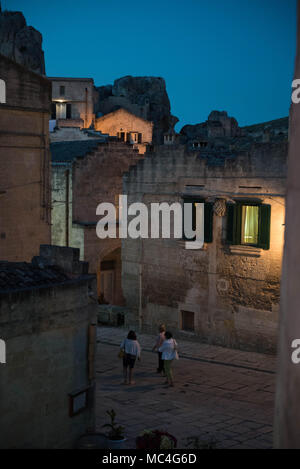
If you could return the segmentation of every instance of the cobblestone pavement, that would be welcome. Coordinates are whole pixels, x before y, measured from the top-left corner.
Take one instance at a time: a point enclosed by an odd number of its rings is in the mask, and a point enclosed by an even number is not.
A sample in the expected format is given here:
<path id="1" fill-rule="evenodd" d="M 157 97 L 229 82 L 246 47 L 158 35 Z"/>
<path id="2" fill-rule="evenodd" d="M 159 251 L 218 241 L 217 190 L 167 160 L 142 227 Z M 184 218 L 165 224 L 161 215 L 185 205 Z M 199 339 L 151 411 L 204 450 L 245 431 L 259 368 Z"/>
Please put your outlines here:
<path id="1" fill-rule="evenodd" d="M 167 388 L 164 384 L 165 379 L 156 373 L 157 355 L 151 351 L 156 337 L 140 333 L 138 339 L 142 347 L 142 361 L 135 366 L 135 386 L 122 386 L 122 362 L 117 356 L 119 346 L 127 331 L 121 328 L 100 327 L 98 329 L 97 365 L 97 430 L 103 431 L 102 425 L 106 422 L 105 411 L 112 408 L 116 411 L 118 421 L 126 427 L 127 448 L 135 448 L 135 437 L 144 429 L 163 429 L 173 434 L 178 440 L 178 448 L 186 448 L 186 437 L 197 437 L 202 443 L 214 439 L 218 448 L 271 448 L 274 398 L 276 357 L 250 352 L 245 352 L 183 340 L 179 341 L 180 360 L 174 362 L 175 388 Z"/>

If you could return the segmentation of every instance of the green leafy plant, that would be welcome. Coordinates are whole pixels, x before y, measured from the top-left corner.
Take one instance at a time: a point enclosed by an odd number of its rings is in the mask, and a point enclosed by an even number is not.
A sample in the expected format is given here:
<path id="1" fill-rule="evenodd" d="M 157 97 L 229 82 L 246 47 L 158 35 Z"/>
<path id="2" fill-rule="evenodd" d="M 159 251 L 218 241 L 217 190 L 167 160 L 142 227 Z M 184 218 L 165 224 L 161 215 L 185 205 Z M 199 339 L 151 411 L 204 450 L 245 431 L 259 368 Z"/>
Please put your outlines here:
<path id="1" fill-rule="evenodd" d="M 107 437 L 111 440 L 122 440 L 124 437 L 124 432 L 125 428 L 121 425 L 117 425 L 115 420 L 116 418 L 116 413 L 114 409 L 108 410 L 107 409 L 106 413 L 110 418 L 110 422 L 102 426 L 110 429 L 107 435 Z"/>
<path id="2" fill-rule="evenodd" d="M 187 445 L 185 446 L 193 449 L 216 449 L 217 447 L 217 441 L 214 437 L 210 436 L 207 440 L 203 440 L 198 436 L 193 436 L 186 438 Z"/>
<path id="3" fill-rule="evenodd" d="M 144 430 L 136 439 L 136 449 L 173 449 L 177 447 L 177 439 L 172 435 L 165 431 L 157 430 Z"/>

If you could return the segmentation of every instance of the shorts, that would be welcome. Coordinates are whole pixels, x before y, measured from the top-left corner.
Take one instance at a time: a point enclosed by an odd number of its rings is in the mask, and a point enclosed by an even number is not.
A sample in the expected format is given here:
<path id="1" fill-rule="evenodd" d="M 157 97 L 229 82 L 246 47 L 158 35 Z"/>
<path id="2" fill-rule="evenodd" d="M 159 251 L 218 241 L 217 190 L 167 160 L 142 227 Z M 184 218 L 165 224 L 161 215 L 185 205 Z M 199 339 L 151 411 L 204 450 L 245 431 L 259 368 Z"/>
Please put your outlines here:
<path id="1" fill-rule="evenodd" d="M 126 369 L 128 367 L 132 369 L 133 369 L 135 364 L 136 358 L 136 356 L 134 355 L 128 354 L 126 352 L 123 358 L 123 365 Z"/>

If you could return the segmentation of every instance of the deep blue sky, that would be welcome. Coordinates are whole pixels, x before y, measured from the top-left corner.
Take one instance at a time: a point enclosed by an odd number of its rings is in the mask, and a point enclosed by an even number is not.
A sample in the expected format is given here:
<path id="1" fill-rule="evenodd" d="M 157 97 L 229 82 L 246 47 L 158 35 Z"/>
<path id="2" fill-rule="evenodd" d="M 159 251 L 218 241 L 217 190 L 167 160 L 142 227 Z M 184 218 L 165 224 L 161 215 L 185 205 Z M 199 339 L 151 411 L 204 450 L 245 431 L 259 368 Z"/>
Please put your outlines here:
<path id="1" fill-rule="evenodd" d="M 187 123 L 196 123 L 204 121 L 212 109 L 228 111 L 229 115 L 236 117 L 241 125 L 256 123 L 288 115 L 293 74 L 296 43 L 296 0 L 151 0 L 147 2 L 143 0 L 53 0 L 49 1 L 33 0 L 2 0 L 2 8 L 23 11 L 28 24 L 33 26 L 42 33 L 46 62 L 46 71 L 49 76 L 93 77 L 96 85 L 107 84 L 124 75 L 142 76 L 148 75 L 165 77 L 172 113 L 181 119 L 176 129 Z"/>

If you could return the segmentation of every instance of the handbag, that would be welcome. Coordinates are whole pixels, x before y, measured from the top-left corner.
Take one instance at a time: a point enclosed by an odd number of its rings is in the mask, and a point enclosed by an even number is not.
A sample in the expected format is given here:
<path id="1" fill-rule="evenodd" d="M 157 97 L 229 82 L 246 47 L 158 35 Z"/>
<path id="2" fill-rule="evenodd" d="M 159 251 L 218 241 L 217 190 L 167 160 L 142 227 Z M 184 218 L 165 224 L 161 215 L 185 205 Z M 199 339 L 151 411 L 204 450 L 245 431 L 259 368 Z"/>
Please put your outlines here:
<path id="1" fill-rule="evenodd" d="M 175 343 L 174 338 L 173 341 L 174 345 L 175 359 L 178 360 L 179 360 L 179 356 L 177 346 Z"/>
<path id="2" fill-rule="evenodd" d="M 118 354 L 118 358 L 122 359 L 123 358 L 125 354 L 124 350 L 120 350 Z"/>

